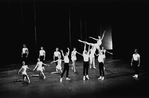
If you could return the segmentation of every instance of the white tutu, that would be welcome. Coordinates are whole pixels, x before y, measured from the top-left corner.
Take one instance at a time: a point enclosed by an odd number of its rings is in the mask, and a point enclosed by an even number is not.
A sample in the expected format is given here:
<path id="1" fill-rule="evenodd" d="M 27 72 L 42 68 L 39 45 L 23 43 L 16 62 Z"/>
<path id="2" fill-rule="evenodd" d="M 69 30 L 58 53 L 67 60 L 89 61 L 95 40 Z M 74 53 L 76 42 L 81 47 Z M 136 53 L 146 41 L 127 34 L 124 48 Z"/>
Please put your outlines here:
<path id="1" fill-rule="evenodd" d="M 72 56 L 71 59 L 73 61 L 77 60 L 76 56 Z"/>
<path id="2" fill-rule="evenodd" d="M 57 69 L 61 70 L 63 68 L 59 65 L 57 65 L 56 68 Z"/>

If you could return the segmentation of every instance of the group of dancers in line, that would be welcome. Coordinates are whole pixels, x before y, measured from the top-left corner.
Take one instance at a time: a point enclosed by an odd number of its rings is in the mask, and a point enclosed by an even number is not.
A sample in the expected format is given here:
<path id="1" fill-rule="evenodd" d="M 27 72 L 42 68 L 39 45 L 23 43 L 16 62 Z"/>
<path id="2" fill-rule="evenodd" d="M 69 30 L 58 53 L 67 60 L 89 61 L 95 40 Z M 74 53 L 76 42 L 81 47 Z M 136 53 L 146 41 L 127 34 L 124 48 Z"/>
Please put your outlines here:
<path id="1" fill-rule="evenodd" d="M 112 53 L 105 50 L 104 47 L 100 47 L 102 43 L 102 40 L 104 36 L 105 32 L 104 32 L 102 36 L 103 37 L 98 36 L 98 39 L 91 37 L 89 37 L 97 41 L 97 43 L 90 43 L 86 41 L 78 40 L 79 42 L 84 43 L 84 48 L 83 53 L 78 52 L 75 47 L 74 49 L 73 47 L 73 52 L 72 50 L 71 55 L 72 67 L 71 68 L 75 73 L 76 71 L 75 63 L 77 59 L 76 54 L 83 56 L 83 81 L 88 80 L 89 78 L 88 71 L 89 67 L 92 68 L 96 69 L 95 62 L 95 56 L 98 56 L 99 74 L 100 75 L 98 79 L 104 80 L 104 72 L 105 68 L 104 66 L 105 58 L 106 58 L 105 54 L 108 53 L 112 55 Z M 43 47 L 42 46 L 39 52 L 39 58 L 37 59 L 37 63 L 33 70 L 39 72 L 38 74 L 34 74 L 30 76 L 42 76 L 44 80 L 46 77 L 44 73 L 45 67 L 43 66 L 49 66 L 53 64 L 51 63 L 55 63 L 56 65 L 56 70 L 55 72 L 51 72 L 51 74 L 58 73 L 60 73 L 61 77 L 60 78 L 60 82 L 64 81 L 63 80 L 63 77 L 66 71 L 66 80 L 70 80 L 69 76 L 68 78 L 69 72 L 69 64 L 70 60 L 69 59 L 70 50 L 67 46 L 67 50 L 64 54 L 63 50 L 60 50 L 59 52 L 59 48 L 56 48 L 56 49 L 53 56 L 53 60 L 50 64 L 45 64 L 44 62 L 46 55 L 46 53 Z M 29 69 L 28 65 L 26 64 L 25 63 L 27 58 L 29 54 L 29 51 L 25 44 L 24 44 L 22 49 L 22 53 L 21 56 L 23 60 L 22 64 L 23 64 L 21 68 L 18 72 L 19 75 L 20 71 L 23 77 L 23 82 L 27 81 L 26 80 L 27 78 L 28 82 L 29 83 L 30 83 L 30 79 L 27 73 L 27 69 Z M 133 77 L 137 78 L 139 73 L 138 68 L 140 65 L 140 56 L 137 52 L 137 49 L 135 49 L 135 52 L 132 57 L 131 64 L 132 65 L 134 66 L 135 74 Z M 64 61 L 64 67 L 62 71 L 62 68 L 62 61 Z M 98 52 L 98 54 L 96 54 L 96 49 Z M 88 48 L 87 50 L 87 46 L 88 44 Z M 63 56 L 63 60 L 62 58 Z"/>

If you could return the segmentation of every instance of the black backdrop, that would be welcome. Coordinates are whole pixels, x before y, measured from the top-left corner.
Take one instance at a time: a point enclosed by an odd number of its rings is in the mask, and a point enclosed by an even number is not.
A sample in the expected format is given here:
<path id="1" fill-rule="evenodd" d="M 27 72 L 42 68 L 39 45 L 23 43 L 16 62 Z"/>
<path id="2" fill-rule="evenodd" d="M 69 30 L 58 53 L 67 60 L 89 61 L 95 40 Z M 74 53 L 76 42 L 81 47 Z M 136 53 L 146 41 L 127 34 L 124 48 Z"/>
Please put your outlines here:
<path id="1" fill-rule="evenodd" d="M 55 46 L 66 50 L 66 47 L 70 47 L 70 43 L 72 47 L 76 47 L 78 51 L 82 52 L 82 44 L 77 41 L 78 38 L 84 40 L 92 41 L 88 39 L 88 36 L 92 36 L 97 37 L 97 35 L 102 33 L 106 27 L 106 26 L 110 26 L 112 31 L 113 46 L 114 58 L 122 58 L 130 61 L 131 56 L 133 52 L 134 48 L 138 48 L 141 55 L 146 54 L 148 45 L 148 40 L 147 36 L 149 19 L 148 18 L 148 2 L 142 0 L 134 1 L 128 0 L 123 1 L 121 0 L 117 1 L 117 0 L 113 1 L 107 0 L 73 0 L 1 0 L 0 3 L 0 21 L 1 27 L 0 25 L 1 43 L 1 55 L 2 59 L 1 60 L 2 64 L 1 66 L 9 64 L 17 63 L 21 62 L 20 58 L 22 46 L 24 42 L 30 50 L 30 61 L 35 61 L 38 54 L 38 49 L 39 51 L 40 46 L 44 46 L 47 53 L 47 60 L 51 60 L 53 55 L 53 51 L 55 50 Z M 101 33 L 97 33 L 98 30 Z M 69 25 L 70 27 L 70 33 L 69 30 Z M 70 41 L 70 36 L 71 38 L 71 44 Z"/>

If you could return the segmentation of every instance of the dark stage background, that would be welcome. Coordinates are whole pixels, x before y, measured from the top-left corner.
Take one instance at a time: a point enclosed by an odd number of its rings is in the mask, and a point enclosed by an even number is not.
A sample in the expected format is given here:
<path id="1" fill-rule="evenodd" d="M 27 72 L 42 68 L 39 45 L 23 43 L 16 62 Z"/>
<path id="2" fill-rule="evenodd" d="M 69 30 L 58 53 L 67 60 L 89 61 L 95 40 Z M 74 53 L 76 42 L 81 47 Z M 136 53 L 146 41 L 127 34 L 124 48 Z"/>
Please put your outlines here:
<path id="1" fill-rule="evenodd" d="M 112 33 L 112 37 L 114 58 L 118 58 L 130 61 L 134 48 L 138 48 L 141 56 L 141 62 L 145 61 L 145 55 L 148 51 L 148 34 L 147 36 L 148 31 L 149 21 L 148 6 L 149 2 L 141 0 L 124 0 L 126 1 L 118 0 L 113 1 L 109 0 L 0 0 L 0 28 L 1 40 L 0 38 L 1 46 L 1 57 L 2 57 L 0 66 L 3 67 L 10 64 L 21 63 L 21 58 L 20 60 L 22 45 L 24 42 L 30 50 L 29 58 L 31 62 L 36 61 L 36 60 L 40 46 L 44 46 L 47 53 L 47 60 L 52 60 L 53 54 L 56 47 L 66 50 L 66 47 L 76 47 L 79 52 L 82 52 L 83 45 L 76 40 L 80 39 L 85 40 L 92 42 L 96 42 L 88 38 L 90 36 L 96 37 L 102 34 L 104 30 L 108 30 Z M 146 66 L 145 64 L 142 66 Z"/>

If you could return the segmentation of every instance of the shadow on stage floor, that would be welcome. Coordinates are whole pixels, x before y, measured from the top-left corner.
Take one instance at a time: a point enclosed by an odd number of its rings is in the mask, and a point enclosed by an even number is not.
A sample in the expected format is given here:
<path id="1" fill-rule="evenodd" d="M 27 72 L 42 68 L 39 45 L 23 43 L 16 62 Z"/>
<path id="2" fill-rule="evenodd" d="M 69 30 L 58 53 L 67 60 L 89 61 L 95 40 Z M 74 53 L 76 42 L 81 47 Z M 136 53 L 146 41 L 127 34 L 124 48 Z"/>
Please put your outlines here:
<path id="1" fill-rule="evenodd" d="M 69 78 L 71 79 L 70 81 L 66 81 L 64 75 L 64 81 L 61 83 L 59 82 L 60 76 L 59 74 L 51 74 L 51 72 L 55 71 L 55 63 L 48 67 L 45 67 L 46 70 L 44 72 L 46 76 L 46 79 L 44 80 L 38 77 L 31 77 L 30 75 L 37 72 L 30 70 L 28 72 L 31 82 L 30 84 L 19 82 L 13 82 L 17 79 L 19 79 L 23 77 L 17 74 L 17 73 L 21 65 L 19 64 L 11 66 L 8 68 L 1 69 L 0 74 L 0 94 L 1 98 L 55 98 L 53 97 L 58 98 L 56 97 L 63 98 L 61 97 L 68 98 L 147 98 L 149 97 L 148 92 L 148 84 L 149 82 L 148 77 L 148 73 L 142 69 L 140 69 L 139 79 L 136 79 L 132 77 L 134 73 L 134 72 L 129 63 L 118 59 L 107 58 L 105 64 L 105 79 L 103 80 L 98 80 L 99 74 L 99 73 L 98 69 L 89 69 L 89 74 L 90 80 L 83 81 L 83 65 L 82 67 L 83 63 L 82 61 L 77 61 L 76 64 L 76 68 L 77 72 L 75 74 L 70 67 L 69 74 Z M 29 64 L 30 69 L 34 68 L 35 64 Z M 47 64 L 50 64 L 51 61 L 46 61 Z M 97 61 L 96 63 L 96 67 L 98 68 Z"/>

